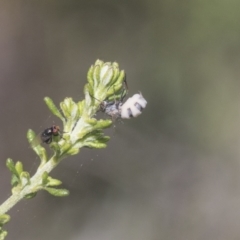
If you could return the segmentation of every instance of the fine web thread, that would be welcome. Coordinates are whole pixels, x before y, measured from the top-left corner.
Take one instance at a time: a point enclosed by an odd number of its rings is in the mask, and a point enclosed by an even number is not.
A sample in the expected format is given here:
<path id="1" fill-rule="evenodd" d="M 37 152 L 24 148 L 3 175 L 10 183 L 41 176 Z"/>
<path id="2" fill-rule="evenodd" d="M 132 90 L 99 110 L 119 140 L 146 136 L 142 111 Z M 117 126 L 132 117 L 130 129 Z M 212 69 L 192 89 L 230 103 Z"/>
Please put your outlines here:
<path id="1" fill-rule="evenodd" d="M 91 164 L 94 160 L 94 158 L 90 158 L 90 159 L 79 161 L 79 164 L 77 164 L 77 168 L 76 172 L 73 177 L 70 184 L 69 185 L 70 190 L 71 188 L 75 183 L 80 175 L 81 172 L 84 171 L 84 166 L 86 163 L 87 162 L 91 161 Z M 45 126 L 46 124 L 53 116 L 50 114 L 39 128 L 41 129 L 37 135 L 35 136 L 39 138 L 39 144 L 43 144 L 47 146 L 47 144 L 42 143 L 42 141 L 40 139 L 40 135 L 45 129 L 51 127 L 49 126 Z M 32 163 L 29 172 L 30 174 L 30 176 L 35 169 L 35 166 L 40 163 L 40 160 L 38 156 L 37 155 Z M 45 205 L 41 207 L 43 212 L 45 212 L 49 205 L 55 204 L 58 199 L 56 198 L 50 198 L 52 199 L 48 199 L 48 204 Z M 120 119 L 115 119 L 112 128 L 113 132 L 113 136 L 116 136 L 117 132 L 117 130 L 116 123 L 121 122 L 123 125 L 123 121 Z M 17 209 L 17 212 L 24 211 L 27 209 L 28 204 L 29 200 L 27 198 L 22 209 Z M 28 221 L 26 221 L 26 227 L 31 221 L 35 221 L 38 218 L 36 214 Z M 64 171 L 62 175 L 62 177 L 66 176 L 66 171 Z M 61 107 L 57 109 L 62 113 Z M 76 158 L 72 160 L 75 162 L 78 160 Z M 55 124 L 54 122 L 53 120 L 53 124 Z M 106 114 L 107 115 L 105 112 L 104 115 Z M 28 147 L 31 148 L 31 146 Z M 98 155 L 95 156 L 98 157 Z"/>
<path id="2" fill-rule="evenodd" d="M 44 126 L 53 116 L 50 114 L 45 120 L 43 123 L 39 128 L 41 129 L 36 136 L 36 138 L 39 138 L 39 144 L 43 144 L 40 138 L 40 134 L 48 127 L 46 126 Z M 30 175 L 32 175 L 32 172 L 36 170 L 35 167 L 38 164 L 40 164 L 40 160 L 38 156 L 36 156 L 32 162 L 32 163 L 28 172 L 29 172 Z M 17 212 L 24 211 L 26 209 L 29 202 L 29 200 L 27 199 L 25 199 L 23 208 L 20 210 L 21 209 L 17 209 Z M 29 219 L 29 221 L 27 221 L 25 225 L 27 226 L 30 222 L 37 219 L 37 216 L 35 215 L 31 218 L 33 219 Z M 51 201 L 49 198 L 50 203 L 48 204 L 52 204 L 57 201 L 57 198 L 51 198 Z M 43 209 L 44 211 L 47 207 L 47 205 L 46 204 L 45 207 Z M 29 149 L 32 148 L 29 144 Z M 58 108 L 59 111 L 62 111 L 60 110 L 62 109 Z M 54 121 L 53 124 L 55 124 Z"/>

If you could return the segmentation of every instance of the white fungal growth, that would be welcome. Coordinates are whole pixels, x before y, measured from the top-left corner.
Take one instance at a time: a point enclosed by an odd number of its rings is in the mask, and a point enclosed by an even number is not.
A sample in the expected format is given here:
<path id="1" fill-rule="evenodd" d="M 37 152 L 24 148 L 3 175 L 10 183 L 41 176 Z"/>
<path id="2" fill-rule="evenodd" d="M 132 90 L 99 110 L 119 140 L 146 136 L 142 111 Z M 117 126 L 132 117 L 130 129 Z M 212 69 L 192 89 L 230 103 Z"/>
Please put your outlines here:
<path id="1" fill-rule="evenodd" d="M 147 103 L 147 102 L 144 98 L 141 93 L 133 95 L 130 99 L 129 97 L 126 102 L 121 106 L 121 118 L 126 119 L 128 119 L 132 117 L 136 117 L 140 115 L 141 114 L 143 109 L 146 107 Z"/>

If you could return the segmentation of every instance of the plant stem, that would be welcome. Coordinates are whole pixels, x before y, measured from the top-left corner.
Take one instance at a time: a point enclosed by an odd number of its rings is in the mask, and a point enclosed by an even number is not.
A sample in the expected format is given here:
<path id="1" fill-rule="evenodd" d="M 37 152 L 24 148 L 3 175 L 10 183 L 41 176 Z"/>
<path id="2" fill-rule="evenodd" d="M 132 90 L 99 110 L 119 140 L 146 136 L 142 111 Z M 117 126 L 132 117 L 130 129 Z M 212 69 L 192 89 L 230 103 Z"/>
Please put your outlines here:
<path id="1" fill-rule="evenodd" d="M 42 180 L 42 176 L 44 172 L 50 173 L 48 172 L 50 172 L 57 166 L 60 161 L 56 161 L 53 156 L 50 160 L 40 167 L 38 169 L 34 176 L 30 179 L 30 184 L 25 186 L 23 189 L 18 192 L 12 194 L 5 202 L 1 204 L 0 209 L 0 215 L 1 215 L 7 212 L 16 204 L 28 194 L 35 192 L 41 189 Z"/>

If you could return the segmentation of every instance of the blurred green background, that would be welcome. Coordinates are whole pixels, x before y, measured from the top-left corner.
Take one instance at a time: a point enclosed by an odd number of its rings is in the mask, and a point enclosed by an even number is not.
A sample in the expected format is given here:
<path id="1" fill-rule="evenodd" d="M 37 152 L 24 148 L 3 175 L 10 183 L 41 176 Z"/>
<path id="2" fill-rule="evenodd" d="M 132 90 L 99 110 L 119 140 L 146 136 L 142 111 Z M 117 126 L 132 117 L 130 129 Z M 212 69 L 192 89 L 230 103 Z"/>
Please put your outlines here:
<path id="1" fill-rule="evenodd" d="M 13 218 L 7 226 L 9 240 L 51 240 L 56 239 L 83 240 L 174 240 L 210 240 L 240 239 L 240 130 L 239 126 L 240 120 L 240 0 L 222 0 L 218 1 L 206 0 L 184 1 L 170 0 L 129 1 L 93 0 L 83 1 L 65 0 L 32 1 L 22 0 L 0 0 L 0 97 L 1 101 L 0 168 L 1 173 L 0 198 L 1 203 L 10 195 L 10 175 L 5 166 L 6 158 L 10 157 L 23 162 L 26 169 L 33 174 L 37 167 L 38 161 L 27 143 L 26 136 L 27 129 L 31 128 L 40 133 L 54 122 L 60 124 L 56 118 L 51 116 L 43 101 L 43 96 L 50 96 L 57 104 L 66 97 L 72 97 L 77 101 L 83 98 L 83 87 L 86 82 L 86 73 L 95 60 L 116 61 L 127 73 L 130 96 L 140 90 L 149 103 L 140 117 L 115 123 L 116 127 L 105 131 L 112 138 L 105 150 L 95 150 L 83 149 L 79 155 L 65 160 L 53 171 L 52 176 L 62 180 L 65 188 L 70 189 L 71 195 L 65 198 L 55 198 L 44 192 L 39 192 L 35 199 L 22 201 L 9 212 Z"/>

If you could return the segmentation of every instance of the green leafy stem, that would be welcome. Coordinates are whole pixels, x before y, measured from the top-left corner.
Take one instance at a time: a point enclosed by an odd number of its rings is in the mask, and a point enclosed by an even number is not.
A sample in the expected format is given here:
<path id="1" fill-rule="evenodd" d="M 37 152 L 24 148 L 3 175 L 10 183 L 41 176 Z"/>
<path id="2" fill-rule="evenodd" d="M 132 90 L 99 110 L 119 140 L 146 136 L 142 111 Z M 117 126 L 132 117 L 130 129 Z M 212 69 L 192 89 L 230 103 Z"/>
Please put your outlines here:
<path id="1" fill-rule="evenodd" d="M 45 190 L 52 195 L 61 197 L 69 195 L 69 190 L 58 188 L 62 182 L 49 176 L 49 173 L 65 158 L 69 156 L 78 154 L 81 147 L 98 148 L 105 148 L 110 137 L 104 135 L 103 129 L 110 127 L 112 123 L 111 119 L 103 120 L 97 120 L 94 116 L 99 109 L 102 101 L 113 99 L 120 99 L 125 90 L 123 84 L 125 75 L 124 71 L 120 71 L 117 63 L 104 62 L 97 60 L 94 65 L 90 67 L 87 76 L 88 83 L 84 87 L 85 100 L 74 102 L 72 98 L 66 98 L 60 104 L 60 110 L 49 97 L 45 97 L 44 100 L 51 112 L 62 121 L 63 127 L 61 136 L 53 140 L 49 145 L 53 152 L 51 157 L 47 157 L 47 151 L 41 144 L 33 130 L 28 130 L 27 134 L 27 138 L 32 148 L 38 156 L 40 160 L 39 166 L 35 174 L 31 177 L 29 173 L 23 169 L 23 164 L 19 161 L 15 162 L 11 159 L 7 159 L 6 164 L 11 173 L 12 194 L 0 207 L 0 240 L 4 239 L 8 233 L 1 227 L 10 220 L 10 215 L 4 214 L 23 198 L 29 199 L 34 197 L 39 190 Z"/>

